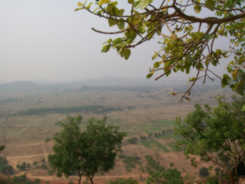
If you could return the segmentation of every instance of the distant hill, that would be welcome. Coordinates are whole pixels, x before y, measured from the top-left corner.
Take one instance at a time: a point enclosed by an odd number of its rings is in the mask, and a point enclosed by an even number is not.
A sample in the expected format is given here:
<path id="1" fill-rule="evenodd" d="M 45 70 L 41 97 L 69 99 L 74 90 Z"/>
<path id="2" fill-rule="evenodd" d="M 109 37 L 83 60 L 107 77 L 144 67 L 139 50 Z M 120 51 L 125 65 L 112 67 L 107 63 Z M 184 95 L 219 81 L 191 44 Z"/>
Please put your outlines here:
<path id="1" fill-rule="evenodd" d="M 0 84 L 0 88 L 1 90 L 4 89 L 14 89 L 29 88 L 33 88 L 37 87 L 37 84 L 33 83 L 35 82 L 29 81 L 13 81 L 15 82 L 3 83 L 5 84 Z"/>
<path id="2" fill-rule="evenodd" d="M 20 95 L 18 94 L 29 95 L 34 95 L 39 94 L 64 92 L 79 91 L 136 91 L 141 92 L 154 91 L 158 91 L 161 89 L 170 89 L 176 91 L 182 92 L 187 89 L 191 84 L 180 79 L 175 79 L 158 81 L 154 81 L 145 79 L 146 80 L 126 79 L 118 79 L 120 78 L 113 79 L 104 78 L 100 79 L 83 81 L 70 82 L 58 83 L 48 83 L 42 82 L 42 83 L 30 81 L 17 81 L 6 83 L 0 84 L 0 96 L 6 96 L 16 97 L 13 95 Z M 219 80 L 214 82 L 209 82 L 204 85 L 200 82 L 195 85 L 192 92 L 194 93 L 198 93 L 201 91 L 205 91 L 221 89 Z"/>

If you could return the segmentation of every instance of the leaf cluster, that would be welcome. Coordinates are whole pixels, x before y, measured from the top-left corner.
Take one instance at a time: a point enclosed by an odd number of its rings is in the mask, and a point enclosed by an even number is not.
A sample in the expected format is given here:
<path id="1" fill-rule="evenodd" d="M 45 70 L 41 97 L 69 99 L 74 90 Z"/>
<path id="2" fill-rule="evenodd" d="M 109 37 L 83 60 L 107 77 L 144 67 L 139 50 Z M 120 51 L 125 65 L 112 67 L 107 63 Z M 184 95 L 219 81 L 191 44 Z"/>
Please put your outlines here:
<path id="1" fill-rule="evenodd" d="M 115 49 L 122 58 L 129 59 L 132 49 L 150 40 L 157 40 L 159 44 L 159 50 L 155 51 L 152 58 L 154 62 L 147 76 L 149 78 L 160 72 L 155 79 L 157 80 L 164 76 L 168 76 L 175 72 L 182 72 L 189 74 L 192 70 L 197 74 L 189 79 L 192 84 L 183 96 L 189 96 L 191 89 L 195 84 L 197 80 L 201 80 L 205 83 L 207 79 L 213 80 L 216 78 L 222 80 L 222 86 L 229 86 L 240 94 L 244 94 L 245 78 L 244 70 L 245 58 L 245 0 L 229 0 L 225 1 L 221 0 L 170 0 L 172 1 L 164 0 L 159 1 L 155 0 L 128 0 L 127 6 L 123 6 L 118 0 L 99 0 L 98 2 L 90 1 L 79 1 L 77 10 L 84 10 L 91 14 L 105 19 L 108 23 L 109 27 L 114 27 L 117 31 L 103 31 L 93 28 L 94 31 L 102 34 L 117 35 L 109 39 L 103 45 L 102 52 L 107 52 L 111 49 Z M 210 69 L 211 66 L 216 66 L 221 63 L 225 58 L 229 59 L 230 63 L 227 69 L 227 74 L 220 76 Z M 229 46 L 225 49 L 217 47 L 216 41 L 221 39 L 226 39 Z M 208 12 L 213 16 L 207 16 L 203 12 Z"/>

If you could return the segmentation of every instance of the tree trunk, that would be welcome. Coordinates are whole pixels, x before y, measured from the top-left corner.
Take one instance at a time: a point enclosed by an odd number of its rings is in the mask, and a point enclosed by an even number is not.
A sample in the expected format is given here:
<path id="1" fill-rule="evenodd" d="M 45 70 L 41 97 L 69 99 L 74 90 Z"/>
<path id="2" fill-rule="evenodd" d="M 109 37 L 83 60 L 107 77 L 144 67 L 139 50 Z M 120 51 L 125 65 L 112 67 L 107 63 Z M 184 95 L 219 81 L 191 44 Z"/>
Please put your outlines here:
<path id="1" fill-rule="evenodd" d="M 82 175 L 79 175 L 78 184 L 81 184 L 82 179 Z"/>
<path id="2" fill-rule="evenodd" d="M 93 180 L 93 176 L 91 177 L 89 177 L 90 183 L 93 184 L 94 184 Z"/>

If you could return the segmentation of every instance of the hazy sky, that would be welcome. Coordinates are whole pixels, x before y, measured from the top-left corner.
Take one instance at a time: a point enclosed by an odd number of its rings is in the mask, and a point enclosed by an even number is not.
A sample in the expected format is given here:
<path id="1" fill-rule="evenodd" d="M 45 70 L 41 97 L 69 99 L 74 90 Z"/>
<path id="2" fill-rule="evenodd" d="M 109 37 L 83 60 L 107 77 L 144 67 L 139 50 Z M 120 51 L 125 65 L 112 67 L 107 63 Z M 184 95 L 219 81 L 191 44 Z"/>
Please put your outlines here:
<path id="1" fill-rule="evenodd" d="M 122 60 L 114 51 L 104 55 L 100 52 L 102 43 L 108 38 L 91 31 L 90 27 L 106 28 L 105 22 L 84 12 L 73 12 L 76 7 L 77 0 L 8 0 L 1 3 L 0 12 L 0 59 L 1 65 L 0 70 L 1 76 L 0 81 L 27 80 L 39 80 L 44 81 L 48 80 L 55 81 L 61 81 L 82 80 L 88 78 L 96 78 L 112 76 L 117 77 L 125 77 L 144 78 L 151 64 L 151 57 L 153 50 L 153 45 L 149 44 L 135 50 L 130 60 L 126 61 Z"/>
<path id="2" fill-rule="evenodd" d="M 94 26 L 106 31 L 107 26 L 105 22 L 84 12 L 74 12 L 77 2 L 76 0 L 7 0 L 1 3 L 0 10 L 0 60 L 1 64 L 0 71 L 0 82 L 20 80 L 57 81 L 72 81 L 83 80 L 89 78 L 116 77 L 139 78 L 144 79 L 151 64 L 151 57 L 154 50 L 158 47 L 152 43 L 146 44 L 134 50 L 133 54 L 130 60 L 126 61 L 119 57 L 114 51 L 104 55 L 100 52 L 103 41 L 108 37 L 93 32 L 90 28 Z"/>

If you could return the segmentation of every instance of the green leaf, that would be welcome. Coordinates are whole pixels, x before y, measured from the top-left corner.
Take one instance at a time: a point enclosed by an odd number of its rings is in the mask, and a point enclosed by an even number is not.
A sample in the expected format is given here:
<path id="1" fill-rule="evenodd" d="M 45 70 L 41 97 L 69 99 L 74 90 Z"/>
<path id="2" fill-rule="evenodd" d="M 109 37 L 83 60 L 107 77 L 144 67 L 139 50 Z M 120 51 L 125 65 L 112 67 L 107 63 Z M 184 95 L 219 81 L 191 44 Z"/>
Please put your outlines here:
<path id="1" fill-rule="evenodd" d="M 155 62 L 153 66 L 155 67 L 153 68 L 159 68 L 161 64 L 161 62 Z"/>
<path id="2" fill-rule="evenodd" d="M 152 3 L 153 0 L 140 0 L 136 3 L 138 3 L 136 7 L 136 8 L 143 9 L 149 5 L 151 3 Z"/>
<path id="3" fill-rule="evenodd" d="M 213 0 L 206 0 L 205 3 L 206 7 L 210 9 L 211 10 L 213 10 L 215 6 L 215 1 Z"/>
<path id="4" fill-rule="evenodd" d="M 131 43 L 136 37 L 137 36 L 135 31 L 133 30 L 127 30 L 129 31 L 125 32 L 125 35 L 129 41 Z"/>
<path id="5" fill-rule="evenodd" d="M 194 6 L 194 10 L 196 13 L 200 13 L 202 8 L 200 5 L 196 5 Z"/>
<path id="6" fill-rule="evenodd" d="M 129 58 L 131 54 L 131 50 L 127 48 L 124 48 L 122 51 L 122 55 L 126 60 L 129 59 Z"/>
<path id="7" fill-rule="evenodd" d="M 222 83 L 222 87 L 226 87 L 224 86 L 228 85 L 229 82 L 231 78 L 226 74 L 224 74 L 221 82 Z"/>
<path id="8" fill-rule="evenodd" d="M 101 0 L 97 3 L 101 6 L 104 4 L 106 4 L 110 2 L 110 0 Z"/>
<path id="9" fill-rule="evenodd" d="M 152 60 L 156 59 L 159 55 L 158 52 L 155 52 L 153 56 L 152 55 Z"/>
<path id="10" fill-rule="evenodd" d="M 198 79 L 195 77 L 193 77 L 188 80 L 191 82 L 196 81 Z"/>
<path id="11" fill-rule="evenodd" d="M 134 4 L 134 0 L 128 0 L 129 5 L 130 4 Z"/>
<path id="12" fill-rule="evenodd" d="M 105 53 L 109 51 L 111 46 L 111 44 L 107 44 L 103 46 L 101 52 Z"/>
<path id="13" fill-rule="evenodd" d="M 125 25 L 124 20 L 123 22 L 122 20 L 118 22 L 117 25 L 120 30 L 124 29 Z"/>
<path id="14" fill-rule="evenodd" d="M 113 26 L 117 24 L 118 22 L 116 20 L 112 19 L 108 19 L 109 26 Z"/>
<path id="15" fill-rule="evenodd" d="M 154 73 L 152 72 L 151 72 L 147 74 L 146 78 L 151 78 L 152 77 Z"/>
<path id="16" fill-rule="evenodd" d="M 85 9 L 83 8 L 78 8 L 74 9 L 74 11 L 79 11 Z"/>
<path id="17" fill-rule="evenodd" d="M 114 47 L 122 43 L 123 41 L 123 39 L 121 38 L 116 38 L 116 39 L 112 41 L 112 44 Z"/>

